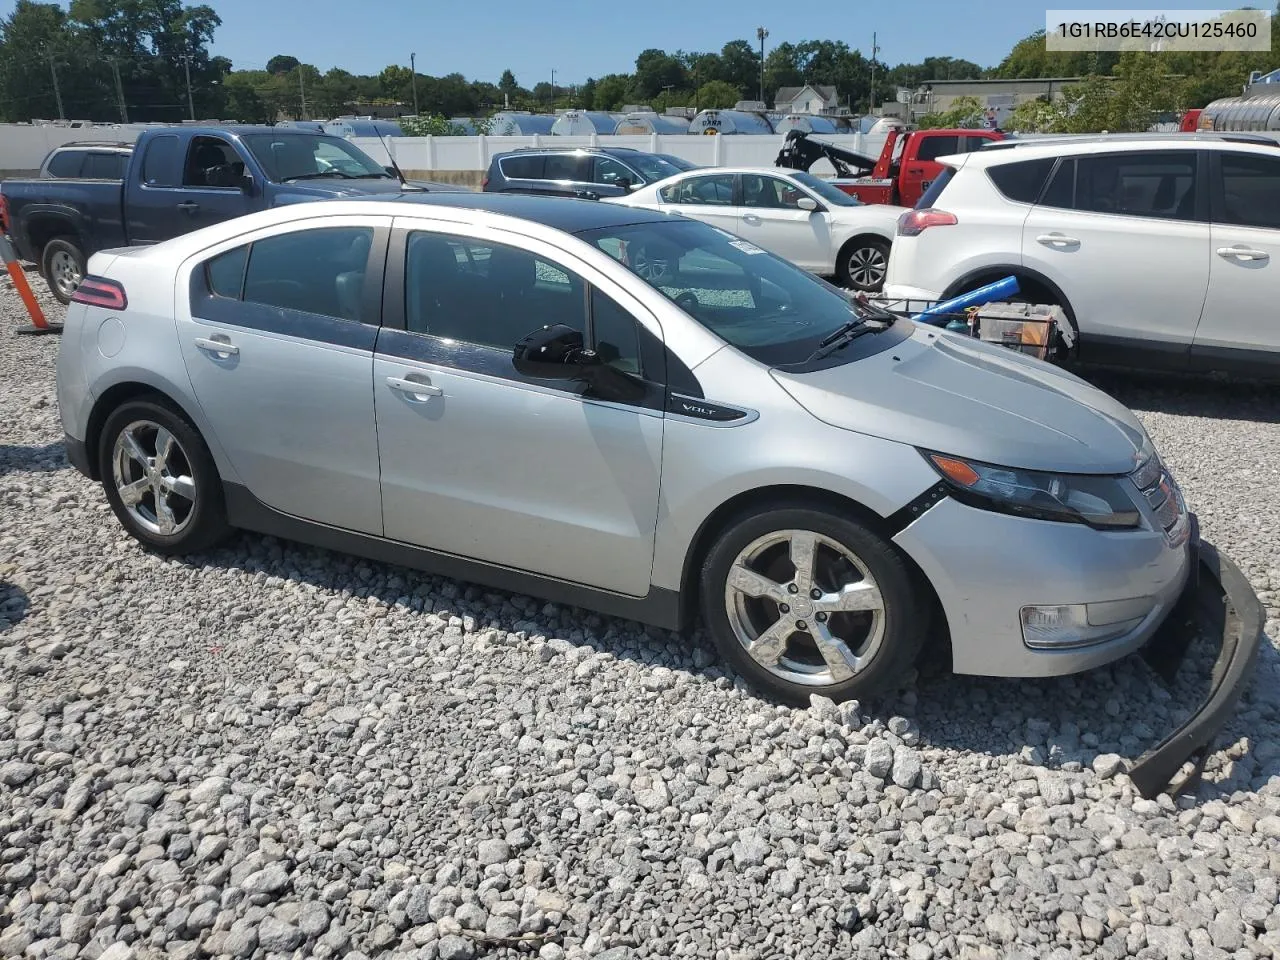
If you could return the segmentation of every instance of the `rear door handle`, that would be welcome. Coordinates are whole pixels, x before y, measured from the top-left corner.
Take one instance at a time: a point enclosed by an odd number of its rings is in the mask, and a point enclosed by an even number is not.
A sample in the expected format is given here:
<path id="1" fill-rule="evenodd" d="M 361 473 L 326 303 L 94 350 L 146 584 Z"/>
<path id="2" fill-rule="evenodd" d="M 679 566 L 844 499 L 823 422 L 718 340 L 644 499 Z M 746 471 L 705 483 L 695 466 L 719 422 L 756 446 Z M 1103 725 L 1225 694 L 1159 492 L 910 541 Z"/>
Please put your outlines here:
<path id="1" fill-rule="evenodd" d="M 1264 261 L 1269 260 L 1270 255 L 1265 251 L 1239 246 L 1223 247 L 1216 250 L 1217 255 L 1225 258 L 1249 261 Z"/>
<path id="2" fill-rule="evenodd" d="M 217 354 L 221 357 L 234 356 L 239 354 L 239 348 L 226 339 L 214 338 L 196 338 L 194 342 L 196 348 Z"/>
<path id="3" fill-rule="evenodd" d="M 387 377 L 386 382 L 389 387 L 405 395 L 410 402 L 423 402 L 432 397 L 443 396 L 443 389 L 428 382 L 395 377 Z"/>
<path id="4" fill-rule="evenodd" d="M 1037 242 L 1049 246 L 1077 246 L 1081 243 L 1078 239 L 1058 233 L 1051 233 L 1049 234 L 1042 234 L 1036 237 Z"/>

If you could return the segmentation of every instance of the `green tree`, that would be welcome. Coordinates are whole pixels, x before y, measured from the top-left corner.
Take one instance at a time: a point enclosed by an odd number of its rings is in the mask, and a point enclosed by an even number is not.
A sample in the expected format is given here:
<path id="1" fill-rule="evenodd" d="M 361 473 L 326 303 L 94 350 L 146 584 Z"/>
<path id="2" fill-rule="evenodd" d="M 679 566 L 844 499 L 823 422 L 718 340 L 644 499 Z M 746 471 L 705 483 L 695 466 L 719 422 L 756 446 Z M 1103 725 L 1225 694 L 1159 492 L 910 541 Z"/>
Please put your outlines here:
<path id="1" fill-rule="evenodd" d="M 275 55 L 267 62 L 266 71 L 271 74 L 276 75 L 286 74 L 296 69 L 300 66 L 300 62 L 296 57 L 285 55 Z"/>
<path id="2" fill-rule="evenodd" d="M 687 82 L 685 65 L 678 58 L 658 49 L 649 49 L 644 51 L 637 57 L 633 88 L 637 97 L 642 100 L 647 101 L 657 96 L 668 87 L 679 89 L 684 88 Z"/>
<path id="3" fill-rule="evenodd" d="M 917 122 L 922 129 L 955 128 L 974 128 L 980 126 L 985 112 L 985 105 L 979 98 L 972 96 L 961 96 L 955 100 L 947 111 L 926 115 Z"/>
<path id="4" fill-rule="evenodd" d="M 611 111 L 616 110 L 627 104 L 630 94 L 631 78 L 623 74 L 609 74 L 599 79 L 596 83 L 594 95 L 594 105 L 597 110 Z"/>
<path id="5" fill-rule="evenodd" d="M 758 51 L 747 41 L 739 39 L 725 44 L 720 53 L 721 68 L 718 76 L 714 78 L 721 80 L 742 91 L 753 91 L 752 98 L 758 89 L 760 80 L 760 60 Z"/>
<path id="6" fill-rule="evenodd" d="M 727 82 L 720 80 L 712 80 L 700 87 L 697 93 L 696 104 L 700 109 L 725 109 L 733 107 L 742 98 L 740 90 Z"/>

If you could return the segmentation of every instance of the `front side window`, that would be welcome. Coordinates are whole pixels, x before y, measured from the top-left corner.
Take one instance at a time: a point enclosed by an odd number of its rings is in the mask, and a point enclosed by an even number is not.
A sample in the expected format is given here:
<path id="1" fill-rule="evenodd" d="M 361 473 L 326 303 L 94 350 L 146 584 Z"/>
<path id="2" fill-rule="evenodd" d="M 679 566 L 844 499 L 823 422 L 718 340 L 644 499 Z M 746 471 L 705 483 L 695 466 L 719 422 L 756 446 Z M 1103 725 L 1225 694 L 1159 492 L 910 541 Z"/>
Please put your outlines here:
<path id="1" fill-rule="evenodd" d="M 352 143 L 340 137 L 311 135 L 283 134 L 250 134 L 243 137 L 243 142 L 273 182 L 285 182 L 324 178 L 343 179 L 392 179 L 385 169 Z"/>
<path id="2" fill-rule="evenodd" d="M 1137 153 L 1108 153 L 1076 157 L 1075 209 L 1090 212 L 1130 216 L 1191 220 L 1195 215 L 1197 155 L 1193 150 Z"/>
<path id="3" fill-rule="evenodd" d="M 229 143 L 219 137 L 199 136 L 193 138 L 189 147 L 183 177 L 183 185 L 190 187 L 233 187 L 238 185 L 244 170 L 244 164 Z"/>
<path id="4" fill-rule="evenodd" d="M 791 174 L 791 178 L 806 187 L 826 204 L 832 206 L 850 207 L 864 205 L 856 197 L 841 190 L 829 182 L 804 171 L 796 171 Z"/>
<path id="5" fill-rule="evenodd" d="M 754 174 L 744 174 L 742 178 L 743 206 L 753 208 L 798 209 L 798 200 L 803 194 L 793 185 L 774 177 Z"/>
<path id="6" fill-rule="evenodd" d="M 147 147 L 143 165 L 143 183 L 148 186 L 159 187 L 177 186 L 178 166 L 180 144 L 177 135 L 162 135 L 153 139 Z"/>
<path id="7" fill-rule="evenodd" d="M 959 148 L 959 137 L 954 136 L 930 136 L 923 139 L 919 147 L 917 159 L 921 161 L 931 161 L 943 156 L 951 155 L 961 152 Z"/>
<path id="8" fill-rule="evenodd" d="M 1236 225 L 1280 229 L 1280 160 L 1251 154 L 1223 153 L 1221 157 L 1222 206 L 1220 214 L 1215 216 L 1215 221 Z"/>
<path id="9" fill-rule="evenodd" d="M 80 176 L 84 155 L 80 150 L 64 150 L 57 153 L 50 159 L 47 169 L 50 177 L 59 178 L 74 178 Z"/>
<path id="10" fill-rule="evenodd" d="M 615 158 L 608 156 L 596 156 L 594 160 L 594 172 L 593 181 L 602 184 L 618 185 L 620 181 L 625 180 L 634 184 L 641 182 L 634 172 Z"/>
<path id="11" fill-rule="evenodd" d="M 586 333 L 586 303 L 583 280 L 520 248 L 473 239 L 420 231 L 410 235 L 406 263 L 406 326 L 409 331 L 445 339 L 482 345 L 508 351 L 530 333 L 547 324 L 562 323 Z"/>
<path id="12" fill-rule="evenodd" d="M 629 163 L 633 165 L 643 177 L 646 182 L 652 183 L 675 175 L 685 170 L 691 169 L 696 165 L 686 162 L 679 164 L 673 162 L 672 158 L 662 155 L 650 154 L 637 152 L 636 154 L 627 158 Z"/>
<path id="13" fill-rule="evenodd" d="M 721 174 L 688 178 L 663 188 L 660 192 L 663 202 L 676 204 L 733 205 L 733 174 Z"/>
<path id="14" fill-rule="evenodd" d="M 293 232 L 263 239 L 221 254 L 205 264 L 207 284 L 215 296 L 286 310 L 303 312 L 336 319 L 377 323 L 379 318 L 364 316 L 363 300 L 364 280 L 374 232 L 372 227 L 333 227 Z"/>
<path id="15" fill-rule="evenodd" d="M 578 235 L 600 248 L 666 296 L 696 321 L 733 346 L 761 362 L 780 366 L 803 365 L 826 337 L 863 313 L 863 309 L 837 288 L 737 236 L 700 222 L 671 220 L 587 230 Z M 888 348 L 910 333 L 911 322 L 900 320 L 885 331 L 859 338 L 829 362 L 845 362 Z"/>

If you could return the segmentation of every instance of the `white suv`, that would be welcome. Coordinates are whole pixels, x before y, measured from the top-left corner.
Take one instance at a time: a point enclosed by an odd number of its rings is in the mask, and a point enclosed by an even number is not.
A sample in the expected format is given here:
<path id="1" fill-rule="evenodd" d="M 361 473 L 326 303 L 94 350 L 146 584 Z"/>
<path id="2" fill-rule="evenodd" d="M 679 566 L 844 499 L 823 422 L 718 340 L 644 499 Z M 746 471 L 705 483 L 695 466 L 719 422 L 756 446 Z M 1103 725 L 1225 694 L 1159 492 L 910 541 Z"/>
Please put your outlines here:
<path id="1" fill-rule="evenodd" d="M 885 285 L 885 296 L 896 299 L 947 298 L 1008 275 L 1018 276 L 1024 300 L 1062 305 L 1078 333 L 1078 359 L 1087 362 L 1274 375 L 1280 373 L 1280 326 L 1274 315 L 1280 295 L 1280 145 L 1263 137 L 1145 134 L 1002 141 L 972 153 L 941 158 L 945 168 L 915 208 L 900 218 Z"/>

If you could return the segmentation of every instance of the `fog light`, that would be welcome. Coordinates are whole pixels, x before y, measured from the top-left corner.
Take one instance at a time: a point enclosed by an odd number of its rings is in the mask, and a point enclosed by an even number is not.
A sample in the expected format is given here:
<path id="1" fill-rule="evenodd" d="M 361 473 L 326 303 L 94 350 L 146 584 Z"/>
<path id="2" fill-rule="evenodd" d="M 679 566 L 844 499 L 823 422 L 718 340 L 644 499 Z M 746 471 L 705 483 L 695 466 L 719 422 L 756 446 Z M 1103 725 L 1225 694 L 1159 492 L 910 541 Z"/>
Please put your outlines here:
<path id="1" fill-rule="evenodd" d="M 1020 612 L 1024 643 L 1030 648 L 1067 648 L 1100 643 L 1126 634 L 1141 624 L 1146 615 L 1133 617 L 1135 603 L 1140 605 L 1142 601 L 1127 602 L 1129 617 L 1109 623 L 1089 622 L 1105 618 L 1098 616 L 1099 610 L 1090 610 L 1091 605 L 1105 610 L 1110 604 L 1087 605 L 1083 604 L 1026 606 Z"/>

